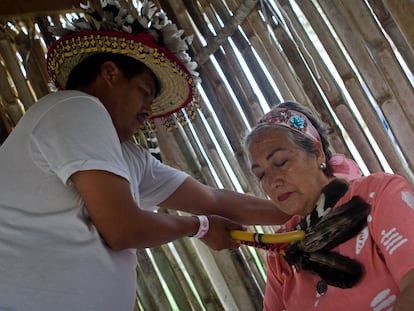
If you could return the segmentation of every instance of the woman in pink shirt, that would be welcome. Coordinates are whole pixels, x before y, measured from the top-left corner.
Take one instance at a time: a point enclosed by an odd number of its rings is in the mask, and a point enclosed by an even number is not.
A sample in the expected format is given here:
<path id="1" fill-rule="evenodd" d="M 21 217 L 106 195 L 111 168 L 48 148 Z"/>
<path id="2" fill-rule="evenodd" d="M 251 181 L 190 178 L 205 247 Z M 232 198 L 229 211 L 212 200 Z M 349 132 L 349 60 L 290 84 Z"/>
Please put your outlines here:
<path id="1" fill-rule="evenodd" d="M 306 230 L 305 240 L 285 245 L 268 252 L 267 283 L 264 302 L 264 311 L 306 311 L 311 310 L 342 311 L 389 311 L 414 310 L 414 242 L 414 193 L 409 183 L 401 176 L 384 173 L 377 173 L 362 177 L 356 164 L 342 155 L 334 154 L 329 150 L 328 129 L 301 105 L 293 102 L 285 102 L 275 107 L 261 118 L 246 139 L 246 146 L 251 168 L 266 194 L 286 213 L 293 216 L 279 231 Z"/>

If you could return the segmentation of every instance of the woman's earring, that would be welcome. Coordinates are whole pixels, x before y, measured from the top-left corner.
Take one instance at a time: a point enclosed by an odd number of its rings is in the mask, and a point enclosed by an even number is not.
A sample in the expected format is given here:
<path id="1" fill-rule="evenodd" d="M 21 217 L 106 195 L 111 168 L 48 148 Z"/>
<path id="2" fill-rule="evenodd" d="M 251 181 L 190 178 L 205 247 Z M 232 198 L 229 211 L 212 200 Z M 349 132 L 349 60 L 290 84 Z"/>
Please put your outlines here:
<path id="1" fill-rule="evenodd" d="M 326 168 L 326 163 L 322 162 L 320 165 L 320 169 L 323 170 L 327 169 Z"/>

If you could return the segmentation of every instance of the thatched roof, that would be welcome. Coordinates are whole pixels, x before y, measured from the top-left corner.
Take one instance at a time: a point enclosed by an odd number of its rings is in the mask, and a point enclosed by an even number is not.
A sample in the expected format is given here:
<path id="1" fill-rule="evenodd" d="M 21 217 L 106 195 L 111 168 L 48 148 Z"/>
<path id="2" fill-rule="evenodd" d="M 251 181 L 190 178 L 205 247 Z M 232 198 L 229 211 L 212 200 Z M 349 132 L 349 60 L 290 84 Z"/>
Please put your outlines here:
<path id="1" fill-rule="evenodd" d="M 191 127 L 186 127 L 172 133 L 159 132 L 156 137 L 163 161 L 186 170 L 204 182 L 216 186 L 263 195 L 248 170 L 242 144 L 244 134 L 267 108 L 283 100 L 294 99 L 313 109 L 327 122 L 331 124 L 335 132 L 332 141 L 335 150 L 354 158 L 361 166 L 365 174 L 378 171 L 390 171 L 403 175 L 413 182 L 414 154 L 414 108 L 413 102 L 414 44 L 414 3 L 409 0 L 335 0 L 262 1 L 254 0 L 178 0 L 170 1 L 158 0 L 158 4 L 168 16 L 189 34 L 196 34 L 191 53 L 199 63 L 202 80 L 202 111 Z M 0 4 L 0 81 L 0 143 L 4 140 L 22 115 L 39 97 L 51 91 L 44 65 L 45 50 L 52 40 L 46 30 L 49 22 L 60 23 L 64 17 L 58 18 L 58 14 L 72 11 L 77 1 L 3 0 Z M 174 244 L 185 264 L 188 273 L 196 280 L 198 299 L 174 260 L 170 249 L 166 247 L 154 251 L 182 310 L 202 304 L 208 309 L 259 310 L 264 282 L 261 264 L 264 255 L 259 252 L 258 257 L 245 247 L 237 252 L 211 253 L 200 245 L 180 241 Z M 148 279 L 148 285 L 138 288 L 142 305 L 169 305 L 164 295 L 147 295 L 152 290 L 158 294 L 159 288 Z M 156 274 L 146 253 L 141 252 L 139 274 Z M 181 152 L 168 152 L 173 149 Z"/>

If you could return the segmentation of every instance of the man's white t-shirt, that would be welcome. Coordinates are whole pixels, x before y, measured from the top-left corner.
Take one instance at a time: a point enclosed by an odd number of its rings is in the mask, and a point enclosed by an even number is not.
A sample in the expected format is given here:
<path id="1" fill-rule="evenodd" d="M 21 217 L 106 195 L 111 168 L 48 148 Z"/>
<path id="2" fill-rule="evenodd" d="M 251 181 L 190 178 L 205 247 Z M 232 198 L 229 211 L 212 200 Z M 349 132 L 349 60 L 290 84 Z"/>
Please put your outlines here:
<path id="1" fill-rule="evenodd" d="M 0 310 L 25 310 L 36 311 L 59 310 L 110 311 L 133 310 L 136 284 L 136 259 L 135 250 L 113 251 L 106 246 L 89 217 L 82 200 L 70 180 L 72 174 L 81 170 L 106 170 L 130 181 L 131 191 L 141 209 L 155 209 L 158 204 L 170 196 L 189 175 L 162 164 L 143 148 L 131 142 L 121 144 L 109 114 L 98 99 L 78 91 L 62 91 L 45 96 L 29 109 L 0 149 Z"/>

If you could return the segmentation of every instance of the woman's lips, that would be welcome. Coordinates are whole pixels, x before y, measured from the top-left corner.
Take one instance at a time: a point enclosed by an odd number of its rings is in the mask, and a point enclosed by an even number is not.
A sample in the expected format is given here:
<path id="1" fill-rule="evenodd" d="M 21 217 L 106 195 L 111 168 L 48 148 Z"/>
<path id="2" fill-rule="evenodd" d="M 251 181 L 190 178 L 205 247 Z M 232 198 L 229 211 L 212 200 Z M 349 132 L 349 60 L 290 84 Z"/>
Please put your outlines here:
<path id="1" fill-rule="evenodd" d="M 291 196 L 292 192 L 286 192 L 288 193 L 284 193 L 277 197 L 278 201 L 281 202 L 285 201 L 286 200 Z"/>

